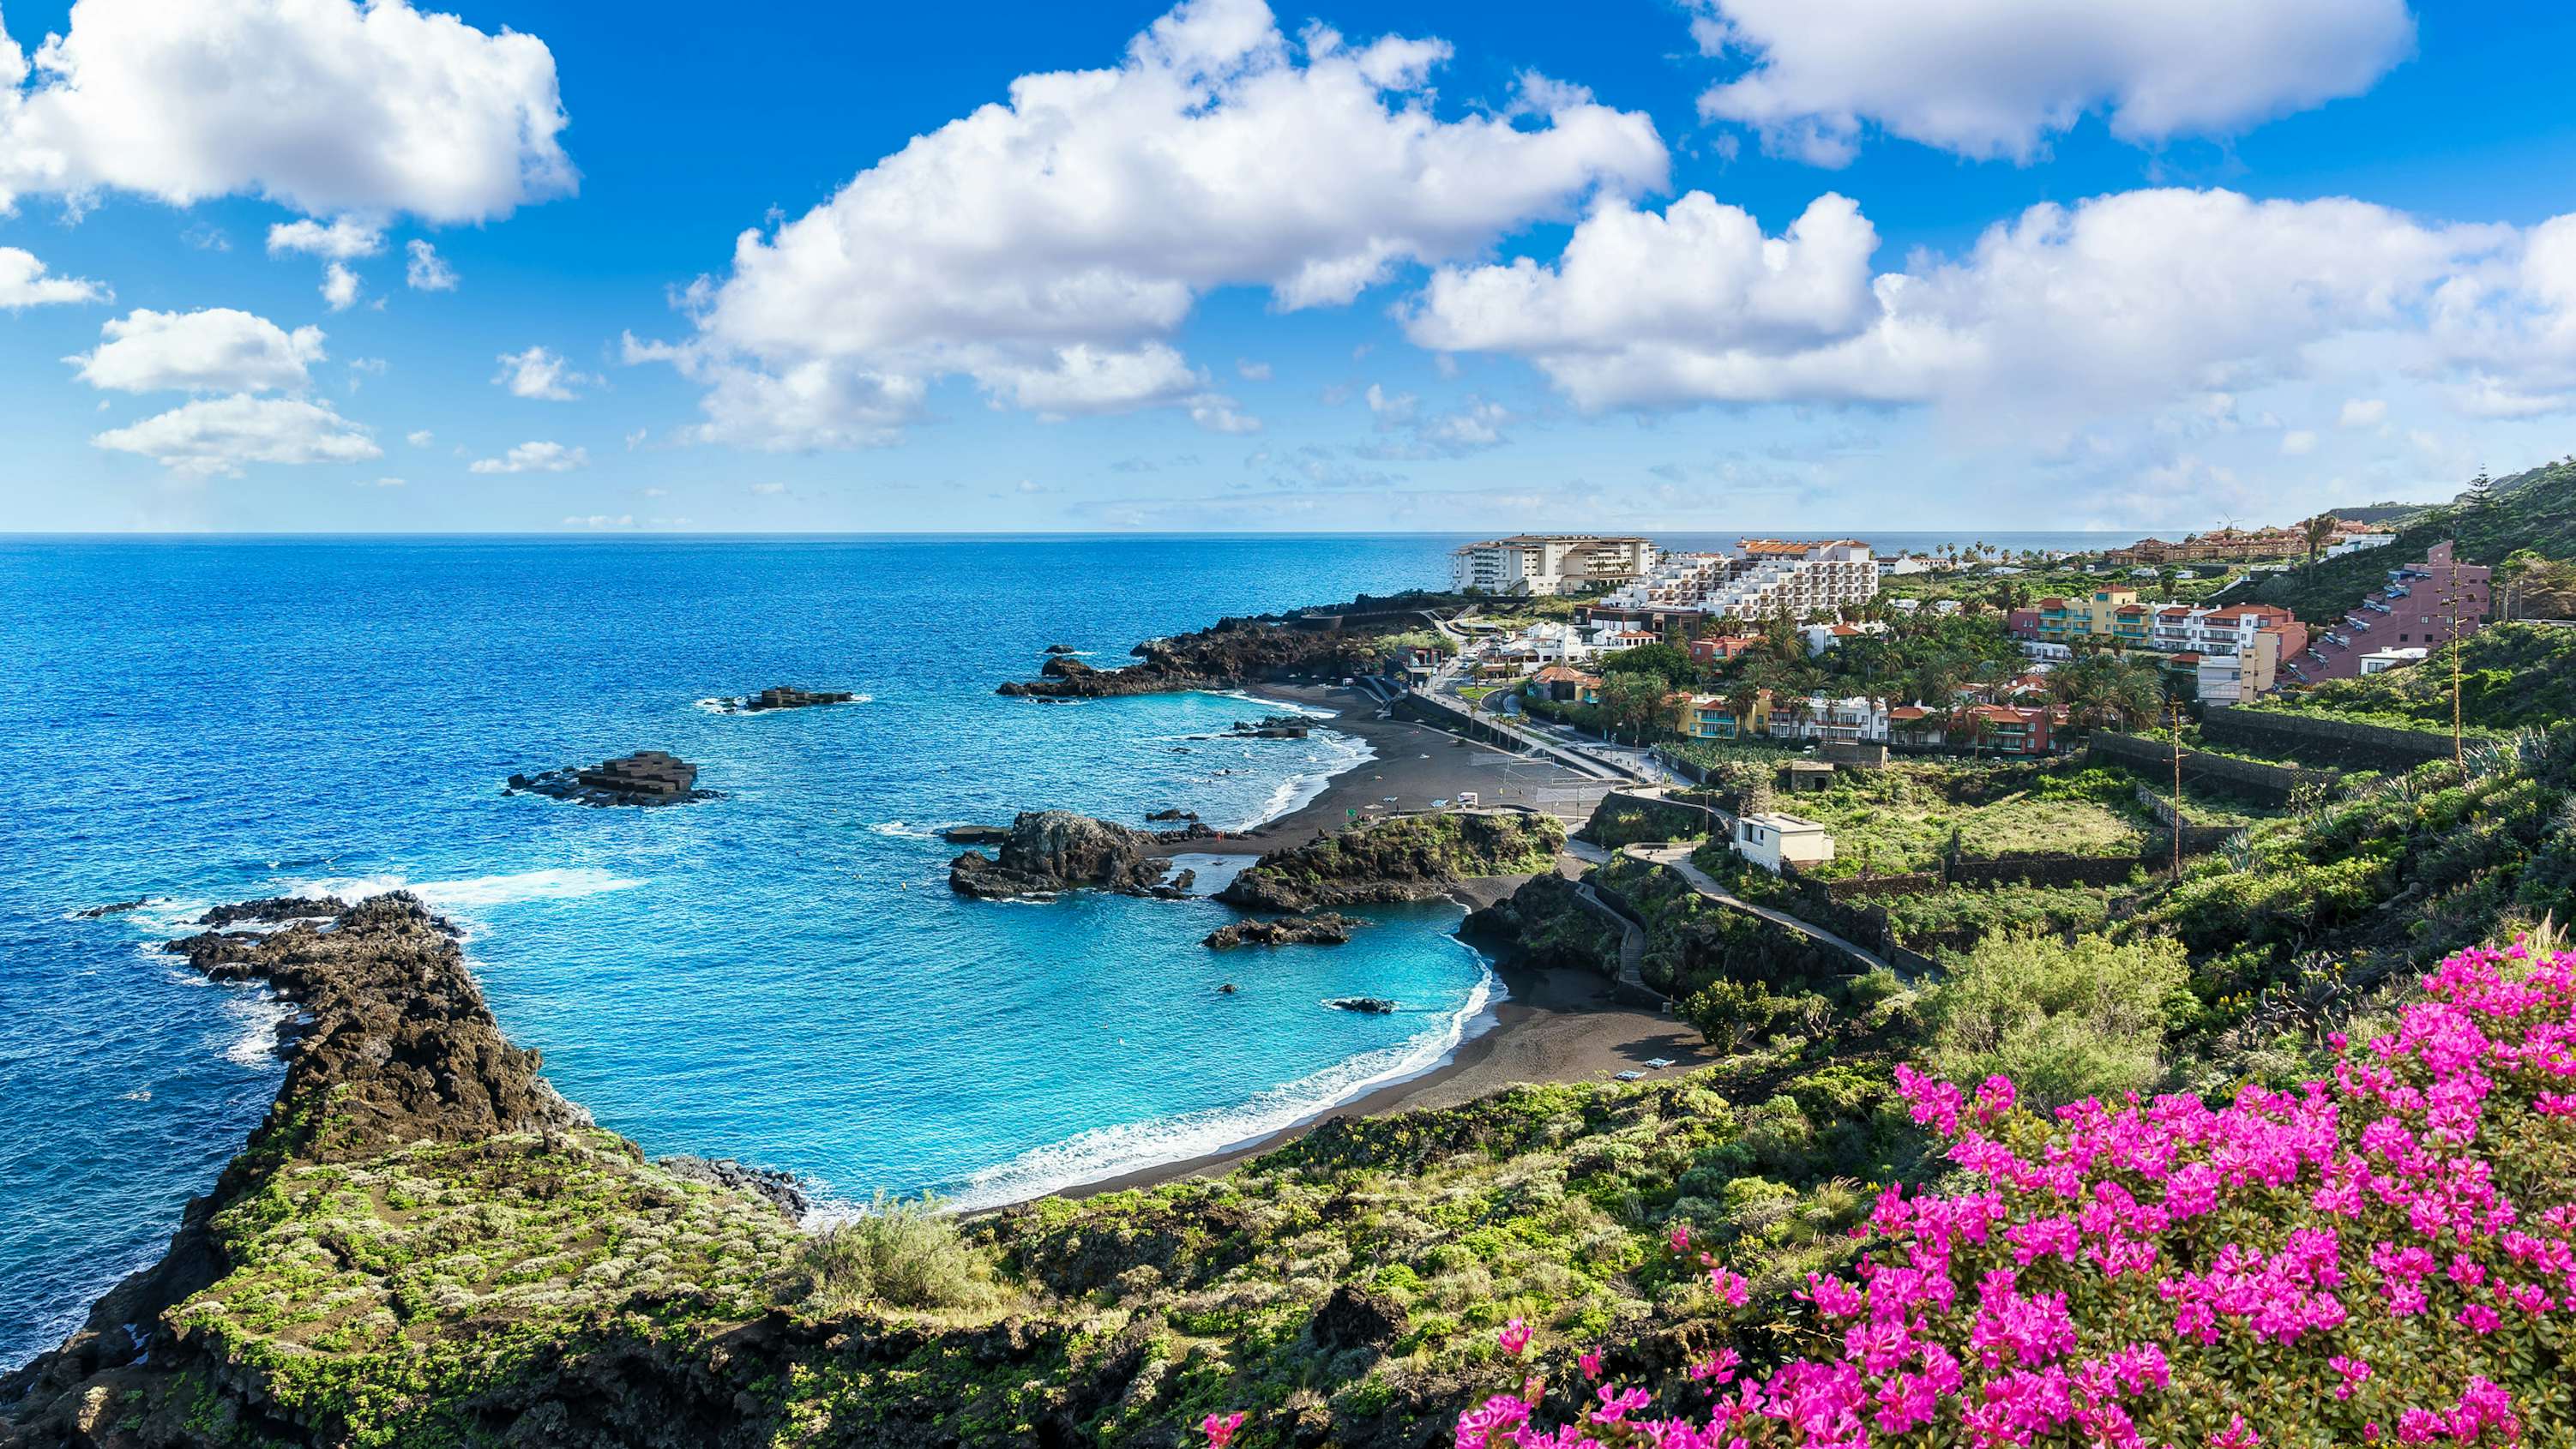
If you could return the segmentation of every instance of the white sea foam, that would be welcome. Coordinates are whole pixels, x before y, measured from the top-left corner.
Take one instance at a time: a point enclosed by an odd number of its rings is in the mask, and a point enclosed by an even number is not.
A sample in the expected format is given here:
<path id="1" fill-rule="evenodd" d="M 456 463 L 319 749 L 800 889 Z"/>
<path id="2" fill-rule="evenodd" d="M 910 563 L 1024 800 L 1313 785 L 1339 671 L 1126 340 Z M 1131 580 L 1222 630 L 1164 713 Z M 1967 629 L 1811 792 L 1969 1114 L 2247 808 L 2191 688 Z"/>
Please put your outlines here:
<path id="1" fill-rule="evenodd" d="M 1219 1152 L 1293 1127 L 1380 1086 L 1420 1074 L 1439 1064 L 1462 1042 L 1468 1027 L 1485 1011 L 1499 985 L 1489 967 L 1480 967 L 1479 979 L 1460 1008 L 1437 1017 L 1429 1028 L 1402 1042 L 1355 1056 L 1301 1079 L 1263 1091 L 1239 1106 L 1198 1110 L 1169 1117 L 1093 1129 L 974 1174 L 949 1205 L 954 1210 L 973 1210 L 1017 1202 L 1159 1165 Z"/>
<path id="2" fill-rule="evenodd" d="M 937 839 L 937 832 L 927 827 L 915 826 L 901 820 L 896 820 L 872 825 L 868 827 L 871 833 L 888 837 L 921 840 Z"/>
<path id="3" fill-rule="evenodd" d="M 297 886 L 290 894 L 308 898 L 336 897 L 353 902 L 398 890 L 410 891 L 436 910 L 462 912 L 533 901 L 576 899 L 643 886 L 647 882 L 595 867 L 569 867 L 445 880 L 412 882 L 400 874 L 318 880 Z"/>
<path id="4" fill-rule="evenodd" d="M 1282 781 L 1255 815 L 1229 829 L 1249 830 L 1297 811 L 1321 796 L 1334 777 L 1377 758 L 1375 748 L 1357 737 L 1324 730 L 1309 739 L 1326 744 L 1331 753 L 1315 768 L 1297 773 Z"/>
<path id="5" fill-rule="evenodd" d="M 235 1025 L 238 1033 L 221 1051 L 226 1060 L 242 1067 L 259 1067 L 274 1061 L 278 1027 L 297 1016 L 297 1008 L 263 989 L 256 992 L 234 994 L 222 1006 L 223 1015 Z"/>

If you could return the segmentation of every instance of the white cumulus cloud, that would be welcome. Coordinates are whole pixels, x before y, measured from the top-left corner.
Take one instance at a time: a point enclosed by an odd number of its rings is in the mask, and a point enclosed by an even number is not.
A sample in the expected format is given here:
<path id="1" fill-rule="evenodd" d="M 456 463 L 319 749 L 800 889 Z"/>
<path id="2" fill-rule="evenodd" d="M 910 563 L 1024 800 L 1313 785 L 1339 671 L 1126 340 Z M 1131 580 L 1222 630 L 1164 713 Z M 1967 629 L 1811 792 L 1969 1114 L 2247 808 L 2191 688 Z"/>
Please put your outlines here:
<path id="1" fill-rule="evenodd" d="M 45 264 L 30 252 L 16 247 L 0 247 L 0 307 L 13 311 L 32 306 L 75 303 L 106 300 L 110 294 L 102 285 L 83 279 L 51 276 Z"/>
<path id="2" fill-rule="evenodd" d="M 267 252 L 272 256 L 302 254 L 338 261 L 347 261 L 378 254 L 383 250 L 385 240 L 382 228 L 357 220 L 344 217 L 327 224 L 308 219 L 272 225 L 267 238 Z"/>
<path id="3" fill-rule="evenodd" d="M 565 359 L 541 346 L 532 346 L 522 352 L 499 356 L 500 371 L 491 379 L 521 399 L 567 401 L 577 397 L 579 388 L 600 381 L 595 377 L 572 369 Z"/>
<path id="4" fill-rule="evenodd" d="M 148 456 L 177 473 L 193 476 L 240 476 L 246 463 L 306 464 L 364 461 L 381 455 L 363 427 L 340 417 L 326 405 L 294 399 L 236 395 L 190 402 L 177 409 L 92 437 L 94 446 Z"/>
<path id="5" fill-rule="evenodd" d="M 1697 0 L 1693 29 L 1704 52 L 1738 61 L 1743 69 L 1701 95 L 1703 117 L 1752 127 L 1769 150 L 1831 167 L 1851 161 L 1868 127 L 1974 158 L 2030 160 L 2089 113 L 2105 113 L 2113 135 L 2142 144 L 2177 136 L 2235 134 L 2274 117 L 2361 93 L 2412 52 L 2415 25 L 2404 0 L 1936 0 Z"/>
<path id="6" fill-rule="evenodd" d="M 0 35 L 0 211 L 23 195 L 126 191 L 181 205 L 222 195 L 258 195 L 311 215 L 407 212 L 438 223 L 483 220 L 573 188 L 576 175 L 557 138 L 565 123 L 552 54 L 538 37 L 512 32 L 486 34 L 452 15 L 422 12 L 403 0 L 77 0 L 64 33 L 47 38 L 31 57 Z"/>
<path id="7" fill-rule="evenodd" d="M 414 239 L 407 243 L 406 283 L 409 288 L 420 291 L 454 291 L 459 285 L 458 275 L 450 264 L 438 254 L 430 241 Z"/>
<path id="8" fill-rule="evenodd" d="M 310 325 L 290 332 L 259 316 L 235 309 L 213 308 L 185 313 L 138 310 L 102 325 L 102 343 L 90 352 L 65 359 L 78 368 L 77 377 L 94 387 L 130 392 L 175 390 L 238 393 L 301 389 L 309 383 L 309 365 L 324 360 L 324 333 Z"/>
<path id="9" fill-rule="evenodd" d="M 320 292 L 331 311 L 344 311 L 356 303 L 362 289 L 360 277 L 340 261 L 332 261 L 327 266 Z"/>
<path id="10" fill-rule="evenodd" d="M 509 449 L 504 457 L 475 460 L 469 466 L 469 471 L 476 474 L 513 474 L 531 472 L 568 472 L 587 466 L 589 461 L 585 449 L 548 441 L 531 441 Z"/>
<path id="11" fill-rule="evenodd" d="M 1113 68 L 1020 76 L 1003 100 L 931 132 L 863 170 L 828 202 L 774 229 L 741 235 L 727 276 L 702 280 L 686 298 L 699 333 L 678 348 L 639 343 L 629 355 L 671 359 L 709 387 L 703 436 L 782 446 L 881 441 L 915 412 L 929 379 L 965 375 L 1001 404 L 1054 414 L 1191 403 L 1209 383 L 1168 341 L 1210 288 L 1263 286 L 1281 309 L 1345 304 L 1404 264 L 1470 256 L 1519 223 L 1566 214 L 1589 193 L 1652 190 L 1666 179 L 1667 153 L 1648 118 L 1600 105 L 1577 88 L 1529 81 L 1510 114 L 1437 117 L 1429 75 L 1449 54 L 1444 41 L 1387 37 L 1359 45 L 1318 24 L 1290 41 L 1261 0 L 1188 0 L 1136 37 Z"/>
<path id="12" fill-rule="evenodd" d="M 1965 256 L 1915 255 L 1900 272 L 1870 274 L 1867 223 L 1839 197 L 1822 198 L 1782 237 L 1765 237 L 1741 214 L 1694 192 L 1656 216 L 1612 203 L 1581 224 L 1555 262 L 1443 269 L 1404 311 L 1408 335 L 1426 347 L 1523 355 L 1585 409 L 1715 402 L 1931 403 L 1982 416 L 2072 420 L 2174 404 L 2310 373 L 2330 345 L 2350 364 L 2437 378 L 2507 375 L 2532 409 L 2576 407 L 2576 289 L 2557 290 L 2548 224 L 2527 234 L 2506 226 L 2432 224 L 2356 200 L 2259 201 L 2228 191 L 2148 190 L 2038 206 L 1987 230 Z M 2346 406 L 2344 425 L 2378 420 L 2374 404 Z"/>

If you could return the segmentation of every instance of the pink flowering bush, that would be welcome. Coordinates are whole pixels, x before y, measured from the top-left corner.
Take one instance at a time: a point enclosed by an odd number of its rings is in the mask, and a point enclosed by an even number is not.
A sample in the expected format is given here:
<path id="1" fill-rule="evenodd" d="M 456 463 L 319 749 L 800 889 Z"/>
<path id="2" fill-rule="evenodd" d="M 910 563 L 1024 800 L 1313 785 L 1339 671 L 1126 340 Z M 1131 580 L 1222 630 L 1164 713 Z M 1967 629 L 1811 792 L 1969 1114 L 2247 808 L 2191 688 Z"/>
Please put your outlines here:
<path id="1" fill-rule="evenodd" d="M 2385 1036 L 2337 1046 L 2332 1074 L 2287 1092 L 2247 1086 L 2220 1108 L 2190 1096 L 2079 1102 L 2041 1119 L 1999 1077 L 1971 1090 L 1900 1068 L 1899 1085 L 1915 1119 L 1945 1141 L 1955 1172 L 1930 1193 L 1885 1189 L 1866 1230 L 1872 1239 L 1851 1277 L 1811 1276 L 1782 1323 L 1776 1305 L 1750 1304 L 1742 1277 L 1709 1257 L 1697 1258 L 1726 1316 L 1736 1347 L 1704 1345 L 1686 1372 L 1654 1392 L 1609 1376 L 1550 1387 L 1536 1375 L 1458 1418 L 1457 1449 L 2047 1444 L 2229 1449 L 2576 1442 L 2576 1388 L 2564 1360 L 2576 1326 L 2576 956 L 2515 949 L 2449 957 Z M 1739 1359 L 1737 1348 L 1779 1356 L 1765 1369 Z"/>

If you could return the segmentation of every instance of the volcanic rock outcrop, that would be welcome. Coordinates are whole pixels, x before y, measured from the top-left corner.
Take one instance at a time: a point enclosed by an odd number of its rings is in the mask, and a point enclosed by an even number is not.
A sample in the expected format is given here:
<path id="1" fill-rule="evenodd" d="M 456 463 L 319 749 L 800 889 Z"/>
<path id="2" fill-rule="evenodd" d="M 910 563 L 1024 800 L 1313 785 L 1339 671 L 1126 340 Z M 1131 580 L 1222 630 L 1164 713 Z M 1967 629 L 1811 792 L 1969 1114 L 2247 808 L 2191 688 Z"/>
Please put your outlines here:
<path id="1" fill-rule="evenodd" d="M 987 899 L 1053 894 L 1073 888 L 1091 888 L 1132 895 L 1177 894 L 1187 882 L 1163 883 L 1170 864 L 1155 851 L 1162 841 L 1153 834 L 1068 811 L 1021 812 L 991 858 L 978 851 L 964 852 L 951 861 L 950 886 L 958 893 Z"/>
<path id="2" fill-rule="evenodd" d="M 718 799 L 718 791 L 696 787 L 698 767 L 664 752 L 646 750 L 591 766 L 569 766 L 531 776 L 513 773 L 505 783 L 505 793 L 531 793 L 591 806 L 657 806 Z"/>
<path id="3" fill-rule="evenodd" d="M 1308 916 L 1293 916 L 1270 920 L 1250 920 L 1227 925 L 1204 938 L 1203 945 L 1220 950 L 1250 945 L 1277 946 L 1299 944 L 1339 945 L 1349 942 L 1355 930 L 1369 923 L 1334 912 Z"/>

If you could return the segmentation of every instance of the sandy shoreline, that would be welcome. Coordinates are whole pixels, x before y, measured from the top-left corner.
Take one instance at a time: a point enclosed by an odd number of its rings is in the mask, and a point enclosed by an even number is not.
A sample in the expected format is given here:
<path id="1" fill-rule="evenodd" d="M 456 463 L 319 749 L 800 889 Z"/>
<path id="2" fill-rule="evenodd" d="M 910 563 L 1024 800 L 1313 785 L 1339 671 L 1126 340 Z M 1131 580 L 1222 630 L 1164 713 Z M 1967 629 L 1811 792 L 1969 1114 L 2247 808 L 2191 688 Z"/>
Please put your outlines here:
<path id="1" fill-rule="evenodd" d="M 1373 815 L 1423 811 L 1473 792 L 1485 806 L 1508 802 L 1536 787 L 1574 783 L 1599 784 L 1556 766 L 1539 764 L 1412 720 L 1378 718 L 1375 701 L 1357 690 L 1334 687 L 1266 685 L 1246 691 L 1258 699 L 1334 713 L 1317 727 L 1359 739 L 1373 751 L 1373 757 L 1332 776 L 1315 798 L 1303 806 L 1230 838 L 1182 842 L 1168 847 L 1166 854 L 1256 855 L 1299 845 Z"/>
<path id="2" fill-rule="evenodd" d="M 1521 1084 L 1607 1081 L 1623 1070 L 1664 1076 L 1715 1062 L 1697 1032 L 1676 1018 L 1619 1004 L 1605 978 L 1576 971 L 1544 971 L 1497 963 L 1502 996 L 1468 1026 L 1468 1035 L 1437 1064 L 1414 1076 L 1378 1087 L 1285 1128 L 1209 1153 L 1062 1188 L 1048 1196 L 1081 1197 L 1221 1173 L 1331 1120 L 1457 1105 Z M 1269 685 L 1250 692 L 1264 699 L 1339 712 L 1325 726 L 1369 743 L 1376 757 L 1334 776 L 1312 802 L 1235 839 L 1189 842 L 1171 847 L 1174 854 L 1250 855 L 1300 845 L 1370 814 L 1425 810 L 1470 790 L 1492 805 L 1509 789 L 1570 782 L 1580 778 L 1411 721 L 1377 718 L 1374 703 L 1354 690 Z M 1509 895 L 1527 877 L 1496 877 L 1461 882 L 1452 894 L 1471 909 Z M 1648 1069 L 1647 1061 L 1671 1059 L 1671 1068 Z"/>
<path id="3" fill-rule="evenodd" d="M 1437 1065 L 1416 1076 L 1384 1085 L 1286 1128 L 1215 1152 L 1063 1188 L 1049 1195 L 1076 1198 L 1193 1178 L 1218 1176 L 1331 1120 L 1455 1106 L 1523 1084 L 1605 1082 L 1624 1070 L 1644 1071 L 1651 1080 L 1717 1062 L 1697 1031 L 1677 1019 L 1618 1004 L 1604 978 L 1571 971 L 1534 971 L 1497 965 L 1507 997 L 1487 1009 L 1483 1030 L 1465 1040 Z M 1645 1063 L 1667 1058 L 1676 1064 L 1656 1071 Z"/>

